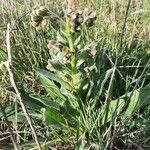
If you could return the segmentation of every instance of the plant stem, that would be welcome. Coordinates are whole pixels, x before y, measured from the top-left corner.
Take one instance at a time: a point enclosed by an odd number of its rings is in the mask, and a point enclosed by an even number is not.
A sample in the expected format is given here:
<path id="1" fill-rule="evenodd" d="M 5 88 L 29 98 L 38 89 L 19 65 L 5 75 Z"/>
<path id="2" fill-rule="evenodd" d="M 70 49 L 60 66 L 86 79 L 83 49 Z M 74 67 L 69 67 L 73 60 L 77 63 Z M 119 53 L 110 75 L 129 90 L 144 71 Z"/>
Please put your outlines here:
<path id="1" fill-rule="evenodd" d="M 70 27 L 70 21 L 67 17 L 66 28 L 66 35 L 68 42 L 70 51 L 72 55 L 71 58 L 71 62 L 70 62 L 72 70 L 72 78 L 73 86 L 76 86 L 77 79 L 76 75 L 77 71 L 76 66 L 76 51 L 74 47 L 74 44 L 72 35 Z"/>

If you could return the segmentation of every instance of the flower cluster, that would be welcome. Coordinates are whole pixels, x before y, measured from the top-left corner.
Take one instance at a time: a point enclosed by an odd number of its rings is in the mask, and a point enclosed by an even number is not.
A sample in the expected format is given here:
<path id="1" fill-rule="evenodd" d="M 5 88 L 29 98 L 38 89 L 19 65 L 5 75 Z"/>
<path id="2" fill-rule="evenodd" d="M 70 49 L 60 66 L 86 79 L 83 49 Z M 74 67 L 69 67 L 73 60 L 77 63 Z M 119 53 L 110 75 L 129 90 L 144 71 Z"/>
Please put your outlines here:
<path id="1" fill-rule="evenodd" d="M 49 40 L 48 43 L 47 48 L 48 48 L 50 53 L 53 52 L 51 53 L 58 54 L 56 53 L 60 52 L 60 47 L 59 43 L 53 40 Z"/>
<path id="2" fill-rule="evenodd" d="M 81 26 L 84 24 L 88 27 L 89 27 L 93 26 L 96 19 L 96 13 L 91 11 L 87 9 L 84 9 L 84 11 L 79 11 L 75 12 L 70 10 L 69 13 L 69 15 L 71 19 L 71 28 L 73 32 L 77 32 L 81 30 Z"/>
<path id="3" fill-rule="evenodd" d="M 84 47 L 81 51 L 84 52 L 84 51 L 90 56 L 94 59 L 96 56 L 97 52 L 96 48 L 96 44 L 92 43 Z"/>
<path id="4" fill-rule="evenodd" d="M 93 26 L 95 21 L 97 17 L 96 16 L 96 12 L 89 11 L 88 9 L 85 9 L 83 14 L 84 16 L 84 21 L 86 25 L 86 26 L 90 27 Z"/>
<path id="5" fill-rule="evenodd" d="M 81 28 L 80 27 L 83 22 L 83 18 L 82 13 L 80 10 L 79 12 L 73 13 L 71 16 L 71 27 L 72 31 L 77 32 L 81 30 Z"/>
<path id="6" fill-rule="evenodd" d="M 70 48 L 64 48 L 63 51 L 63 63 L 66 64 L 70 63 L 72 54 L 69 49 Z"/>
<path id="7" fill-rule="evenodd" d="M 96 58 L 97 54 L 96 46 L 98 46 L 94 43 L 92 43 L 83 47 L 79 44 L 81 38 L 80 37 L 76 37 L 73 35 L 77 35 L 79 34 L 74 34 L 74 32 L 79 32 L 82 28 L 84 26 L 90 27 L 94 25 L 96 18 L 96 13 L 88 10 L 89 9 L 85 9 L 82 11 L 73 11 L 68 9 L 66 12 L 66 23 L 62 22 L 62 26 L 60 34 L 59 31 L 55 40 L 49 40 L 48 43 L 47 47 L 49 51 L 51 57 L 48 61 L 47 69 L 53 72 L 57 72 L 57 73 L 62 75 L 62 76 L 67 74 L 71 75 L 73 74 L 71 81 L 74 87 L 78 87 L 78 84 L 82 78 L 89 77 L 91 72 L 94 67 L 90 65 L 87 61 L 87 59 L 91 59 L 91 62 L 94 62 Z M 65 76 L 66 80 L 69 78 Z M 80 71 L 76 70 L 79 69 Z"/>
<path id="8" fill-rule="evenodd" d="M 68 47 L 64 47 L 62 48 L 60 44 L 60 43 L 57 42 L 53 40 L 49 40 L 48 43 L 47 48 L 49 49 L 49 53 L 54 56 L 54 55 L 59 57 L 59 59 L 62 59 L 63 63 L 66 64 L 70 63 L 70 60 L 72 55 Z"/>
<path id="9" fill-rule="evenodd" d="M 39 30 L 47 25 L 49 17 L 50 17 L 50 14 L 48 10 L 45 6 L 42 6 L 40 7 L 36 10 L 33 11 L 31 15 L 31 19 L 33 27 L 34 27 L 38 30 Z"/>

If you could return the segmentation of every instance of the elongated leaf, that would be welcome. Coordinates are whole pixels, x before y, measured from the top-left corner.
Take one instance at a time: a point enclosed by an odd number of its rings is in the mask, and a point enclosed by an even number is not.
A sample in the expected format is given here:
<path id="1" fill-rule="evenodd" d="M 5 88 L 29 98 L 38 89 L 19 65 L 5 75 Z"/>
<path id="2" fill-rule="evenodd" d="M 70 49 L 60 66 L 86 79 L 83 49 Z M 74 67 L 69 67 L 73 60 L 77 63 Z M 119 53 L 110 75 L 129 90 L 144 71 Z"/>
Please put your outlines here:
<path id="1" fill-rule="evenodd" d="M 45 107 L 49 107 L 52 108 L 50 107 L 57 109 L 59 109 L 60 103 L 56 102 L 57 101 L 53 101 L 49 98 L 48 100 L 48 98 L 36 95 L 32 95 L 34 94 L 31 95 L 29 96 L 37 100 L 38 101 L 39 101 L 45 105 Z"/>
<path id="2" fill-rule="evenodd" d="M 62 71 L 64 69 L 64 65 L 58 60 L 50 60 L 50 62 L 53 68 L 56 70 Z"/>
<path id="3" fill-rule="evenodd" d="M 28 93 L 22 89 L 20 89 L 20 91 L 22 98 L 23 99 L 26 106 L 28 108 L 35 110 L 40 111 L 41 107 L 42 108 L 46 106 L 43 104 L 39 101 L 38 101 L 35 99 L 31 97 L 30 98 L 30 93 Z M 13 88 L 12 87 L 8 87 L 10 88 L 7 88 L 8 91 L 13 93 L 16 94 Z"/>
<path id="4" fill-rule="evenodd" d="M 75 117 L 79 116 L 79 114 L 78 110 L 72 107 L 69 101 L 65 101 L 65 103 L 60 106 L 60 110 L 61 114 L 62 114 L 66 117 L 68 118 L 66 119 L 73 118 L 77 118 Z"/>
<path id="5" fill-rule="evenodd" d="M 57 33 L 57 41 L 65 45 L 67 44 L 67 42 L 66 38 L 62 36 L 58 31 Z"/>
<path id="6" fill-rule="evenodd" d="M 33 120 L 34 118 L 34 121 L 38 121 L 39 122 L 40 120 L 40 123 L 42 119 L 42 115 L 39 113 L 33 112 L 35 111 L 30 111 L 28 110 L 29 113 Z M 26 118 L 23 112 L 21 111 L 20 110 L 17 114 L 17 121 L 18 123 L 22 123 L 26 122 Z M 14 113 L 8 116 L 7 118 L 10 122 L 14 122 L 16 120 L 15 111 Z"/>
<path id="7" fill-rule="evenodd" d="M 74 44 L 74 46 L 77 46 L 79 43 L 81 39 L 81 36 L 78 36 L 75 41 Z"/>
<path id="8" fill-rule="evenodd" d="M 36 69 L 36 72 L 39 74 L 43 75 L 48 78 L 59 83 L 67 89 L 71 91 L 73 90 L 73 88 L 69 83 L 65 81 L 60 77 L 56 74 L 54 74 L 50 72 L 40 69 Z"/>
<path id="9" fill-rule="evenodd" d="M 133 113 L 139 110 L 142 106 L 147 105 L 149 105 L 150 103 L 150 87 L 148 86 L 146 86 L 146 87 L 135 90 L 132 95 L 129 103 L 127 108 L 125 112 L 125 116 L 129 116 Z M 128 97 L 130 97 L 131 93 L 132 92 L 128 93 Z"/>
<path id="10" fill-rule="evenodd" d="M 100 96 L 102 92 L 104 86 L 107 81 L 112 73 L 113 69 L 110 69 L 108 70 L 101 75 L 99 81 L 98 80 L 97 85 L 94 91 L 94 94 L 98 94 L 98 96 Z"/>
<path id="11" fill-rule="evenodd" d="M 52 108 L 43 108 L 42 110 L 44 119 L 44 123 L 47 125 L 60 125 L 65 124 L 65 120 L 63 116 L 56 110 Z"/>
<path id="12" fill-rule="evenodd" d="M 60 89 L 55 85 L 53 81 L 49 80 L 48 78 L 41 74 L 40 73 L 40 78 L 43 85 L 51 97 L 54 99 L 58 98 L 63 100 L 64 102 L 66 99 L 66 97 L 62 95 Z"/>
<path id="13" fill-rule="evenodd" d="M 14 113 L 14 107 L 10 106 L 9 106 L 5 108 L 5 112 L 8 116 L 13 113 Z M 4 117 L 3 116 L 2 112 L 0 110 L 0 118 Z"/>
<path id="14" fill-rule="evenodd" d="M 121 111 L 125 104 L 124 99 L 119 99 L 115 100 L 112 100 L 109 105 L 109 109 L 107 110 L 108 112 L 106 112 L 106 107 L 108 106 L 103 107 L 102 111 L 103 115 L 103 116 L 107 115 L 105 114 L 108 113 L 107 120 L 106 122 L 109 122 L 112 118 L 113 116 L 114 118 L 114 114 L 116 116 L 120 116 L 118 115 L 122 112 Z M 104 117 L 102 119 L 102 124 L 104 124 L 104 121 L 105 117 Z"/>
<path id="15" fill-rule="evenodd" d="M 122 96 L 117 100 L 113 100 L 110 102 L 108 115 L 107 122 L 110 121 L 113 116 L 113 115 L 117 115 L 122 114 L 122 117 L 129 117 L 134 113 L 139 110 L 142 106 L 147 105 L 149 105 L 150 103 L 150 87 L 148 86 L 146 86 L 146 87 L 138 89 L 132 92 L 130 92 Z M 105 112 L 105 106 L 102 111 L 103 112 Z M 113 113 L 117 112 L 116 113 L 116 114 Z"/>

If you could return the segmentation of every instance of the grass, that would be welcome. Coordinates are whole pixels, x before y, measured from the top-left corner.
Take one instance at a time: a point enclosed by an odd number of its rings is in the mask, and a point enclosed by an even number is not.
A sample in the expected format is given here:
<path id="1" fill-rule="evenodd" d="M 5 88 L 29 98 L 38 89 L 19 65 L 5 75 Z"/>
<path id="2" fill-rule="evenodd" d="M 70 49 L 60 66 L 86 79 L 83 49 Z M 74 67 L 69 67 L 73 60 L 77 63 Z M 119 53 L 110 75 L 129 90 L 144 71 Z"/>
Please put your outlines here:
<path id="1" fill-rule="evenodd" d="M 89 27 L 86 23 L 76 24 L 76 20 L 72 21 L 72 14 L 65 17 L 63 5 L 58 1 L 40 1 L 39 5 L 46 5 L 51 17 L 48 20 L 48 24 L 39 31 L 31 25 L 31 11 L 37 3 L 33 0 L 29 2 L 16 0 L 14 7 L 9 4 L 0 2 L 1 11 L 0 38 L 0 63 L 7 61 L 7 47 L 5 43 L 7 24 L 11 23 L 11 31 L 10 36 L 13 65 L 13 71 L 15 79 L 23 100 L 28 111 L 34 122 L 36 132 L 43 149 L 81 149 L 102 150 L 106 149 L 110 150 L 117 149 L 121 150 L 125 149 L 141 149 L 148 150 L 150 146 L 149 142 L 149 132 L 150 128 L 149 124 L 150 106 L 149 108 L 150 96 L 150 38 L 149 29 L 150 23 L 149 10 L 150 6 L 148 0 L 142 1 L 131 1 L 131 4 L 126 1 L 94 1 L 90 0 L 77 3 L 74 12 L 80 10 L 84 10 L 85 6 L 96 13 L 96 18 L 94 15 L 90 18 L 90 13 L 81 14 L 88 16 L 94 24 Z M 23 113 L 14 90 L 10 85 L 10 81 L 7 70 L 2 64 L 0 67 L 0 99 L 13 132 L 19 134 L 14 134 L 22 150 L 23 149 L 37 149 L 32 133 Z M 12 149 L 13 146 L 9 137 L 4 136 L 8 128 L 1 112 L 0 113 L 1 118 L 0 120 L 1 126 L 7 126 L 1 129 L 0 139 L 2 144 L 3 149 Z M 72 23 L 75 31 L 79 24 L 82 29 L 78 32 L 72 32 Z M 73 19 L 78 19 L 76 14 Z M 6 139 L 10 143 L 6 145 Z"/>

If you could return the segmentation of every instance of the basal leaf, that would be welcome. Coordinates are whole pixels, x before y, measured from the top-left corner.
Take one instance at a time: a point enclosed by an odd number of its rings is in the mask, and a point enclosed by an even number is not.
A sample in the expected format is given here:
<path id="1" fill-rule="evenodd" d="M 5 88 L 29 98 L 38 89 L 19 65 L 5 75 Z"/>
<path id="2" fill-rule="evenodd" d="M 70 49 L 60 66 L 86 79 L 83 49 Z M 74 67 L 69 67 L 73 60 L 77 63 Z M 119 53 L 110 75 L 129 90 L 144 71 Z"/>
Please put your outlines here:
<path id="1" fill-rule="evenodd" d="M 128 116 L 129 116 L 133 113 L 139 110 L 142 106 L 147 105 L 149 105 L 150 103 L 150 88 L 149 86 L 145 86 L 147 87 L 140 88 L 136 90 L 132 93 L 130 93 L 132 92 L 128 93 L 128 97 L 130 98 L 130 101 L 127 108 L 126 107 L 125 115 Z"/>
<path id="2" fill-rule="evenodd" d="M 130 92 L 122 96 L 118 99 L 116 100 L 112 100 L 109 105 L 108 115 L 107 122 L 110 121 L 113 116 L 113 115 L 117 115 L 122 114 L 122 117 L 129 117 L 134 113 L 140 109 L 142 107 L 146 105 L 149 105 L 150 103 L 150 87 L 148 86 L 141 88 L 134 90 L 136 91 Z M 105 106 L 102 111 L 103 112 L 105 112 Z"/>
<path id="3" fill-rule="evenodd" d="M 26 106 L 28 108 L 35 110 L 40 111 L 41 108 L 45 107 L 45 105 L 39 101 L 38 101 L 35 99 L 31 97 L 30 98 L 30 93 L 28 93 L 22 89 L 20 89 L 20 91 L 22 98 L 23 99 Z M 10 92 L 14 92 L 12 93 L 16 94 L 13 88 L 11 87 L 10 87 L 6 89 Z"/>
<path id="4" fill-rule="evenodd" d="M 62 125 L 66 124 L 64 117 L 56 110 L 52 108 L 43 108 L 42 110 L 44 119 L 44 123 L 47 125 Z"/>
<path id="5" fill-rule="evenodd" d="M 33 94 L 29 96 L 37 100 L 38 101 L 39 101 L 45 105 L 45 107 L 51 107 L 57 109 L 59 109 L 60 103 L 57 102 L 52 100 L 52 99 L 46 97 L 35 95 L 34 96 Z"/>

